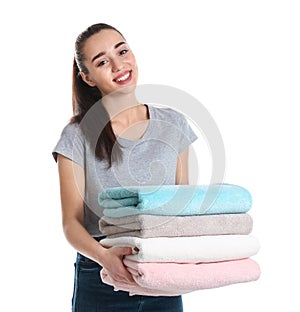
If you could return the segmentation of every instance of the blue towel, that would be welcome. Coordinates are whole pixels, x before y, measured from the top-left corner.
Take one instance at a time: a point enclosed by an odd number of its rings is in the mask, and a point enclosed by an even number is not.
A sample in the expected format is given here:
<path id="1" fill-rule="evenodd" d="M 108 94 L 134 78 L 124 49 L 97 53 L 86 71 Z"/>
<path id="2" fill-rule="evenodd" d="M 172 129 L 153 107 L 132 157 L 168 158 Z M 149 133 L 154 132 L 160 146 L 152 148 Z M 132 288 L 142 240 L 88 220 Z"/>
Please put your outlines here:
<path id="1" fill-rule="evenodd" d="M 120 217 L 141 214 L 166 215 L 197 215 L 210 214 L 233 213 L 245 213 L 251 208 L 252 202 L 252 197 L 248 190 L 243 187 L 236 185 L 222 183 L 224 184 L 200 185 L 172 185 L 131 187 L 121 187 L 109 188 L 103 191 L 99 195 L 99 204 L 104 207 L 104 215 L 110 217 Z"/>

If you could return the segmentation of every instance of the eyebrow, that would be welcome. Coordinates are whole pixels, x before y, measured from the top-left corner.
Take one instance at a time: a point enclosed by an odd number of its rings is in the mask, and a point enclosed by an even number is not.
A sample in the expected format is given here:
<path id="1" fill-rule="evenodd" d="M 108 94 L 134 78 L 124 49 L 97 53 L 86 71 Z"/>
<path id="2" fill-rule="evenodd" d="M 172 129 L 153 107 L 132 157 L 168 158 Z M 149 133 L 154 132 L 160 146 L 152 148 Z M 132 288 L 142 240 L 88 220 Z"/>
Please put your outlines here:
<path id="1" fill-rule="evenodd" d="M 98 58 L 106 54 L 104 53 L 106 52 L 101 52 L 99 53 L 92 58 L 91 62 L 93 62 Z M 116 49 L 120 46 L 124 44 L 125 44 L 127 43 L 123 41 L 118 43 L 114 46 L 114 49 Z"/>

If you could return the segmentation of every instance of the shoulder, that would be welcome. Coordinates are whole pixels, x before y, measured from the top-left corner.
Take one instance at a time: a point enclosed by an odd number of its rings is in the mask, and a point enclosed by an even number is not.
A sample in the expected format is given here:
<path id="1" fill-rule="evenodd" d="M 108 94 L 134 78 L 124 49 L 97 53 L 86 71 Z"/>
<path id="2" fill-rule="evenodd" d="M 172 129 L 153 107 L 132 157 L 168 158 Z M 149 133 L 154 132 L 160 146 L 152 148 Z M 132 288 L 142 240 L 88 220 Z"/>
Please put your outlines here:
<path id="1" fill-rule="evenodd" d="M 82 134 L 82 131 L 79 124 L 77 123 L 73 123 L 69 122 L 71 123 L 66 124 L 62 130 L 60 137 L 58 141 L 57 146 L 71 149 L 74 146 L 80 146 L 84 145 L 84 138 Z"/>
<path id="2" fill-rule="evenodd" d="M 151 118 L 152 117 L 155 119 L 167 121 L 172 122 L 170 123 L 177 122 L 182 122 L 186 119 L 183 113 L 180 112 L 172 108 L 165 106 L 148 105 L 150 112 L 152 114 Z"/>
<path id="3" fill-rule="evenodd" d="M 67 139 L 72 139 L 72 140 L 76 138 L 79 139 L 83 139 L 82 130 L 79 124 L 78 123 L 68 122 L 70 123 L 66 124 L 62 130 L 61 134 L 61 138 Z"/>
<path id="4" fill-rule="evenodd" d="M 65 125 L 62 131 L 62 133 L 68 135 L 72 135 L 76 134 L 79 130 L 80 128 L 78 123 L 69 122 L 69 123 Z"/>
<path id="5" fill-rule="evenodd" d="M 188 117 L 181 112 L 173 108 L 167 107 L 163 107 L 153 105 L 148 107 L 151 115 L 152 112 L 152 117 L 150 114 L 150 119 L 155 122 L 155 129 L 160 133 L 167 134 L 168 140 L 178 142 L 178 146 L 177 151 L 181 152 L 189 145 L 197 139 L 197 136 L 191 126 Z"/>
<path id="6" fill-rule="evenodd" d="M 65 125 L 61 133 L 61 135 L 57 143 L 52 152 L 55 160 L 57 160 L 57 154 L 60 154 L 74 161 L 83 166 L 83 161 L 84 141 L 81 134 L 80 128 L 78 123 L 69 123 Z"/>

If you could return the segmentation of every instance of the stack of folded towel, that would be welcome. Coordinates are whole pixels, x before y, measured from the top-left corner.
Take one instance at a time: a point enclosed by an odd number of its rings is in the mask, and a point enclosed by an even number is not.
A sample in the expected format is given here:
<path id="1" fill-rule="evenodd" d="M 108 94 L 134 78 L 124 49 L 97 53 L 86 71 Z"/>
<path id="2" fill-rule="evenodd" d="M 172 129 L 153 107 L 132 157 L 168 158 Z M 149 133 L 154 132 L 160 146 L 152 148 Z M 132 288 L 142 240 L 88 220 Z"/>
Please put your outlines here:
<path id="1" fill-rule="evenodd" d="M 102 233 L 108 237 L 100 241 L 104 247 L 132 247 L 132 254 L 125 257 L 124 264 L 132 274 L 136 283 L 130 285 L 117 282 L 103 269 L 100 274 L 103 281 L 118 290 L 128 291 L 131 296 L 136 294 L 156 296 L 161 295 L 174 296 L 202 289 L 219 287 L 232 284 L 257 280 L 260 275 L 259 265 L 251 258 L 259 251 L 259 241 L 251 234 L 253 221 L 248 212 L 252 204 L 251 194 L 243 187 L 231 184 L 215 184 L 207 186 L 173 185 L 134 187 L 123 188 L 119 187 L 107 189 L 99 194 L 99 202 L 104 208 L 104 215 L 99 221 L 99 226 Z"/>

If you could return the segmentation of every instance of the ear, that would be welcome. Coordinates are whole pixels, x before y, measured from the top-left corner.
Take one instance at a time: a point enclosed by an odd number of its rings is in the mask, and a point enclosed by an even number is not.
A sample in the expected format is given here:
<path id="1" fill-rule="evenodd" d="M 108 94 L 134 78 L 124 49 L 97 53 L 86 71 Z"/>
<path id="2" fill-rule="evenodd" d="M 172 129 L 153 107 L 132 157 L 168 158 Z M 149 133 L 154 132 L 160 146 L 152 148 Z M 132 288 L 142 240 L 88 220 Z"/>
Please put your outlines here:
<path id="1" fill-rule="evenodd" d="M 97 86 L 96 85 L 93 81 L 89 76 L 90 75 L 85 74 L 84 72 L 80 71 L 80 74 L 82 78 L 82 80 L 90 86 L 93 87 Z"/>

